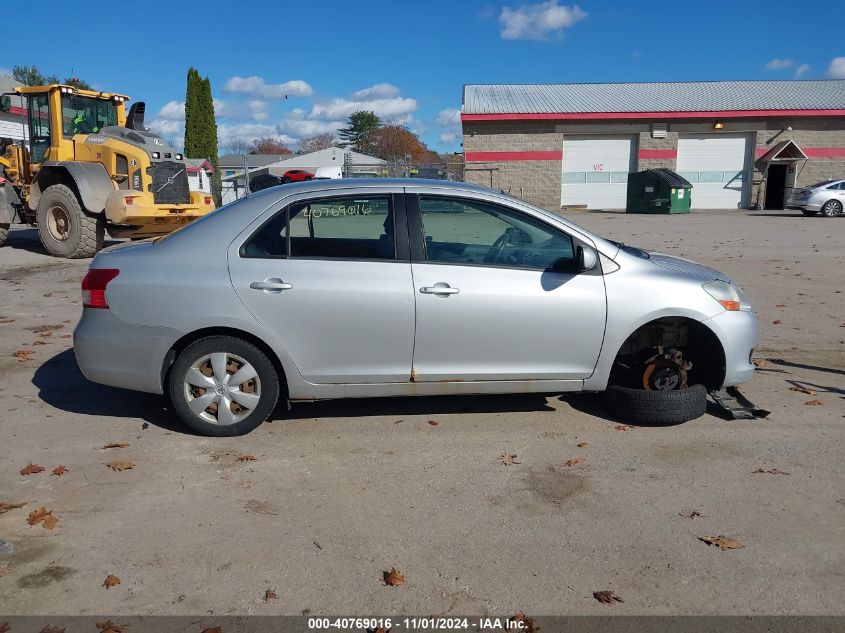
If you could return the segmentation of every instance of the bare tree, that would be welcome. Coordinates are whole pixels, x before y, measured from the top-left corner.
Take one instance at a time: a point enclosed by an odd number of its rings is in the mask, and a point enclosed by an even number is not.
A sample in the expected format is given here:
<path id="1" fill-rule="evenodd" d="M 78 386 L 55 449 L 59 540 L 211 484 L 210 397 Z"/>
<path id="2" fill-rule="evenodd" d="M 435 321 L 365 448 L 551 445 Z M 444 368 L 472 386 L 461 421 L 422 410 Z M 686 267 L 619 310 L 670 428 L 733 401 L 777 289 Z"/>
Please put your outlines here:
<path id="1" fill-rule="evenodd" d="M 333 134 L 329 132 L 325 132 L 317 135 L 300 140 L 299 145 L 299 153 L 303 154 L 317 151 L 329 148 L 336 145 L 336 140 Z"/>
<path id="2" fill-rule="evenodd" d="M 248 153 L 250 146 L 250 141 L 247 140 L 241 137 L 234 137 L 225 144 L 224 148 L 227 153 L 240 155 Z"/>

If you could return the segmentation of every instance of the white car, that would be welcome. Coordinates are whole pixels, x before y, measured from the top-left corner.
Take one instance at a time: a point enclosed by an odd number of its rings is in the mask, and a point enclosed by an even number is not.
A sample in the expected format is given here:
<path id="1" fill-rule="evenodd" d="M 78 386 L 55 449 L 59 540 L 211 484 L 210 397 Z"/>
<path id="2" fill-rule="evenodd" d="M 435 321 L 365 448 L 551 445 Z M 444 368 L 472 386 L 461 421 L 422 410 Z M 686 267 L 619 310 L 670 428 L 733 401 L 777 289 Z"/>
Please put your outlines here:
<path id="1" fill-rule="evenodd" d="M 845 204 L 845 180 L 827 180 L 796 191 L 788 198 L 787 208 L 801 210 L 805 215 L 813 216 L 819 213 L 827 217 L 834 217 L 842 215 Z"/>

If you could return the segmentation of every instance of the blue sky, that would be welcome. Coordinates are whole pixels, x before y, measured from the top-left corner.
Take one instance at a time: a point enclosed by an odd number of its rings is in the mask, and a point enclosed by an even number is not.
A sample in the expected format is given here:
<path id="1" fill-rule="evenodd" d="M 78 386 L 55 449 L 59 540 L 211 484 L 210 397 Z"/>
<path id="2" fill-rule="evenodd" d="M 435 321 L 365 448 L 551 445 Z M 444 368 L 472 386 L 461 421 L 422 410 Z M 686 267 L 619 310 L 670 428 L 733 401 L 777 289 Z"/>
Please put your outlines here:
<path id="1" fill-rule="evenodd" d="M 845 77 L 845 42 L 841 2 L 793 2 L 769 0 L 643 2 L 619 0 L 571 2 L 567 0 L 485 2 L 468 0 L 269 2 L 240 1 L 187 3 L 146 1 L 136 9 L 100 10 L 78 3 L 42 2 L 36 28 L 29 30 L 24 5 L 19 6 L 20 27 L 5 29 L 0 71 L 19 64 L 36 64 L 44 73 L 75 74 L 103 89 L 122 92 L 147 103 L 147 124 L 169 138 L 181 138 L 186 71 L 191 64 L 210 77 L 217 104 L 221 154 L 234 139 L 275 136 L 295 147 L 298 138 L 336 129 L 354 109 L 374 109 L 383 119 L 404 122 L 437 151 L 459 151 L 459 110 L 463 83 L 529 83 L 773 79 Z M 134 12 L 138 25 L 133 29 L 130 17 Z M 90 38 L 90 47 L 75 44 Z"/>

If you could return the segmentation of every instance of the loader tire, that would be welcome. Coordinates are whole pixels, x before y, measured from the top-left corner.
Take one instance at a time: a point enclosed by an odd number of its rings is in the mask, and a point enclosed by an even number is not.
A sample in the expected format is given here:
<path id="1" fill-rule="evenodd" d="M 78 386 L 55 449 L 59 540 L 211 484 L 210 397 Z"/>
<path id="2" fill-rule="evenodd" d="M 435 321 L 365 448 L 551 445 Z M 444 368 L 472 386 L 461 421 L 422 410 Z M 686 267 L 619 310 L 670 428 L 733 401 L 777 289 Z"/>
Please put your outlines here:
<path id="1" fill-rule="evenodd" d="M 4 244 L 8 236 L 10 228 L 10 224 L 0 224 L 0 247 Z"/>
<path id="2" fill-rule="evenodd" d="M 42 194 L 36 212 L 39 237 L 45 249 L 53 256 L 68 258 L 83 258 L 92 257 L 102 248 L 105 231 L 105 222 L 102 215 L 89 214 L 82 207 L 74 192 L 67 186 L 60 184 L 49 186 Z"/>

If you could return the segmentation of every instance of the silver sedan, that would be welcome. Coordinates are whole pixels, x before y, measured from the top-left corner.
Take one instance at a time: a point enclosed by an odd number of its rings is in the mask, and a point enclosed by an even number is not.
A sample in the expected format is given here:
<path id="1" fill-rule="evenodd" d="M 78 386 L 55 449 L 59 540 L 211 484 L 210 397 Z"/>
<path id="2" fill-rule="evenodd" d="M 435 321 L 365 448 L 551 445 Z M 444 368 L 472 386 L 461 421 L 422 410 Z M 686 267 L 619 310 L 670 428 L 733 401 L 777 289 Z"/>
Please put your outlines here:
<path id="1" fill-rule="evenodd" d="M 845 204 L 845 180 L 827 180 L 815 184 L 808 187 L 796 190 L 789 198 L 787 204 L 788 208 L 801 210 L 805 215 L 812 216 L 820 213 L 827 217 L 836 217 L 842 215 Z"/>
<path id="2" fill-rule="evenodd" d="M 611 411 L 628 419 L 671 424 L 703 415 L 707 392 L 746 381 L 754 375 L 750 357 L 756 341 L 756 319 L 741 290 L 722 273 L 697 264 L 603 239 L 549 212 L 489 188 L 444 181 L 359 179 L 308 182 L 271 188 L 225 207 L 162 239 L 124 244 L 99 252 L 82 284 L 85 309 L 73 336 L 78 365 L 90 380 L 112 386 L 167 395 L 182 421 L 200 433 L 220 436 L 247 433 L 273 414 L 277 403 L 355 397 L 511 393 L 606 392 Z"/>

